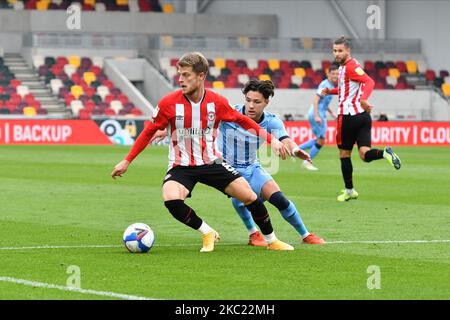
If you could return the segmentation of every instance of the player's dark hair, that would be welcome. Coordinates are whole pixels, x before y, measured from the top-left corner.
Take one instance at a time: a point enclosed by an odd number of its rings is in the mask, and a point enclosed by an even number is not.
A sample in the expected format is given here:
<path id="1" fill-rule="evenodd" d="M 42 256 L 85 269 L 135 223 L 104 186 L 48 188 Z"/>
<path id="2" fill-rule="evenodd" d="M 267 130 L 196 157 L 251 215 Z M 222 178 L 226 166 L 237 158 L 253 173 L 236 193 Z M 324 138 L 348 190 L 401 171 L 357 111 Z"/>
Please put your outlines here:
<path id="1" fill-rule="evenodd" d="M 336 70 L 340 69 L 339 68 L 339 65 L 335 63 L 332 63 L 329 68 L 328 71 L 329 72 Z"/>
<path id="2" fill-rule="evenodd" d="M 350 40 L 344 36 L 341 36 L 341 37 L 335 40 L 334 43 L 335 45 L 339 45 L 342 44 L 347 48 L 351 47 L 350 46 Z"/>
<path id="3" fill-rule="evenodd" d="M 252 79 L 247 82 L 242 90 L 243 94 L 245 95 L 250 91 L 255 91 L 261 93 L 265 99 L 269 99 L 269 97 L 273 97 L 274 95 L 274 91 L 275 87 L 272 81 L 270 80 L 262 80 Z"/>

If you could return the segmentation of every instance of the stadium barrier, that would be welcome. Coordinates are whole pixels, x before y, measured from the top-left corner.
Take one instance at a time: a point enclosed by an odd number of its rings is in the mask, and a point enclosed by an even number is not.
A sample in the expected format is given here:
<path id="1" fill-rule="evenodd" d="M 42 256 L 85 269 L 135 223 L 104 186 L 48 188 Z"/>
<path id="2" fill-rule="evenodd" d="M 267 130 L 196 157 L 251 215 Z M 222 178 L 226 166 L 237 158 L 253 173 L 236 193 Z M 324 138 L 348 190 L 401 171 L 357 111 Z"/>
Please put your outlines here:
<path id="1" fill-rule="evenodd" d="M 137 119 L 97 119 L 95 120 L 0 120 L 0 144 L 66 144 L 99 145 L 117 144 L 122 145 L 132 145 L 145 126 L 147 120 Z M 374 145 L 413 146 L 450 146 L 450 122 L 378 122 L 374 121 L 372 131 L 372 141 Z M 293 121 L 285 123 L 288 134 L 299 144 L 313 138 L 308 121 Z M 335 121 L 329 121 L 327 130 L 326 141 L 329 145 L 335 144 L 336 126 Z"/>
<path id="2" fill-rule="evenodd" d="M 378 122 L 374 121 L 372 128 L 372 144 L 377 145 L 408 146 L 450 146 L 450 122 Z M 298 144 L 305 142 L 313 137 L 309 125 L 307 121 L 296 121 L 292 122 L 284 122 L 288 133 L 294 140 Z M 329 121 L 327 130 L 326 139 L 326 144 L 335 144 L 336 138 L 336 123 L 333 121 Z"/>

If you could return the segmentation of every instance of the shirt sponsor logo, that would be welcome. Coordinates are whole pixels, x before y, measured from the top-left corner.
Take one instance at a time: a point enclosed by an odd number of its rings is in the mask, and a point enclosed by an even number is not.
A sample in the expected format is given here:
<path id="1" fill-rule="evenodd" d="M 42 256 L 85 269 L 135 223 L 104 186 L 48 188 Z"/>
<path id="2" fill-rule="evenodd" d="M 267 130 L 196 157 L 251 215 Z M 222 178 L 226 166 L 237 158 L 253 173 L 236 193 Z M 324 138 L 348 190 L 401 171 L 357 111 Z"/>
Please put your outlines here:
<path id="1" fill-rule="evenodd" d="M 208 120 L 210 121 L 214 121 L 216 117 L 215 112 L 211 111 L 207 113 Z"/>

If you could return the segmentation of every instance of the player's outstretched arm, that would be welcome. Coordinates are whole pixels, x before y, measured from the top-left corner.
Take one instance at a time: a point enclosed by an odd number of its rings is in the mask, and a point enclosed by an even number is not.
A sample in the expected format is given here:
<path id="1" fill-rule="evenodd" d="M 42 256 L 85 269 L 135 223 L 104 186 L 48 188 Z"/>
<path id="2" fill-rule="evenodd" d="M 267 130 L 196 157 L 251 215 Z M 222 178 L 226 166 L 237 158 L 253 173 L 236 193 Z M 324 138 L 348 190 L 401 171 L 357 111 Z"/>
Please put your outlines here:
<path id="1" fill-rule="evenodd" d="M 145 129 L 144 129 L 136 140 L 133 146 L 128 154 L 125 159 L 118 163 L 113 170 L 111 174 L 112 178 L 121 177 L 126 172 L 128 167 L 133 160 L 145 149 L 151 140 L 153 136 L 158 129 L 158 128 L 155 124 L 150 122 Z"/>
<path id="2" fill-rule="evenodd" d="M 286 146 L 289 151 L 289 154 L 293 157 L 297 157 L 303 160 L 305 160 L 311 162 L 312 162 L 309 153 L 299 148 L 297 144 L 290 138 L 286 138 L 281 141 L 286 145 Z"/>

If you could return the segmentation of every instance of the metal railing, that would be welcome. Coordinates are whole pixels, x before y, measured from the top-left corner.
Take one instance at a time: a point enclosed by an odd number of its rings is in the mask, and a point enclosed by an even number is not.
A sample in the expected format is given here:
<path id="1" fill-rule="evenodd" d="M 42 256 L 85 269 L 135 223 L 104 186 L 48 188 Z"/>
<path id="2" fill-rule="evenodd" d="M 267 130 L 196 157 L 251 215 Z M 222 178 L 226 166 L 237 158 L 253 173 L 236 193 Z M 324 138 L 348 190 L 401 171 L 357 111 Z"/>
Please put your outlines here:
<path id="1" fill-rule="evenodd" d="M 134 49 L 147 46 L 147 36 L 143 35 L 129 34 L 113 34 L 91 33 L 75 33 L 53 32 L 31 32 L 23 34 L 23 42 L 25 47 L 52 48 L 69 48 L 92 49 Z"/>
<path id="2" fill-rule="evenodd" d="M 187 36 L 156 35 L 124 34 L 80 33 L 48 32 L 31 32 L 24 34 L 24 43 L 26 47 L 55 48 L 116 49 L 137 49 L 172 50 L 232 51 L 241 50 L 252 52 L 309 52 L 326 53 L 330 52 L 334 39 L 326 38 L 281 38 L 259 37 L 221 37 Z M 386 40 L 368 39 L 351 41 L 352 51 L 356 53 L 382 53 L 421 54 L 421 41 L 417 39 L 390 39 Z"/>

